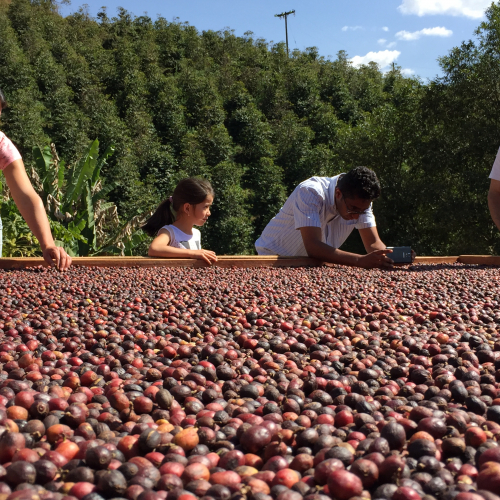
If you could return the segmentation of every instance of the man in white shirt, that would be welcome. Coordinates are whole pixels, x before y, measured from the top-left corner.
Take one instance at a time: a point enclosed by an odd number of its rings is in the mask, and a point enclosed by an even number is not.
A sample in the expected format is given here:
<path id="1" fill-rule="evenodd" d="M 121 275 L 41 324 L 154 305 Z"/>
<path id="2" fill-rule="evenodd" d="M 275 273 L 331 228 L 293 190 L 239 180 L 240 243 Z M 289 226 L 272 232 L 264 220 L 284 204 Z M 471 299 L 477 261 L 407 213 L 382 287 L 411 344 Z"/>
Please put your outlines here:
<path id="1" fill-rule="evenodd" d="M 500 230 L 500 149 L 499 149 L 490 174 L 489 178 L 491 179 L 489 191 L 488 196 L 488 204 L 491 216 L 498 229 Z"/>
<path id="2" fill-rule="evenodd" d="M 258 255 L 301 256 L 309 256 L 324 262 L 367 268 L 381 267 L 390 269 L 394 262 L 386 255 L 391 252 L 380 239 L 372 209 L 372 201 L 380 196 L 380 185 L 375 173 L 366 167 L 356 167 L 347 173 L 332 177 L 313 177 L 299 184 L 278 213 L 269 223 L 255 244 Z M 340 248 L 354 228 L 359 230 L 367 255 L 360 255 L 342 251 Z"/>

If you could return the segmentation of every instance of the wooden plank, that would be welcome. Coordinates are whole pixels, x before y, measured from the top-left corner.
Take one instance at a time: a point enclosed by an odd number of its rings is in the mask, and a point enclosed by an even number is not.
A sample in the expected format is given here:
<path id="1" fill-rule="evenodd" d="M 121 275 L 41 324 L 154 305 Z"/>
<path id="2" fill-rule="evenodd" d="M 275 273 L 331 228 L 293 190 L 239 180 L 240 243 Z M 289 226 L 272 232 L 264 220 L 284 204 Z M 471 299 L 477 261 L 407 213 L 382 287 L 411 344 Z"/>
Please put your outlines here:
<path id="1" fill-rule="evenodd" d="M 43 265 L 46 266 L 45 262 L 43 258 L 33 258 L 0 258 L 0 269 L 6 269 L 4 270 L 15 269 L 22 269 L 22 268 L 39 266 Z"/>
<path id="2" fill-rule="evenodd" d="M 461 255 L 459 258 L 459 262 L 464 264 L 479 265 L 483 265 L 500 266 L 500 256 L 478 255 Z"/>
<path id="3" fill-rule="evenodd" d="M 130 257 L 108 256 L 100 257 L 79 257 L 73 258 L 73 264 L 77 266 L 116 267 L 191 267 L 196 268 L 209 266 L 203 261 L 194 259 L 163 259 L 138 256 Z M 256 267 L 316 267 L 322 265 L 319 261 L 305 257 L 250 256 L 218 256 L 218 260 L 215 266 L 224 268 L 233 267 L 249 268 Z M 415 260 L 415 264 L 451 264 L 455 263 L 500 266 L 500 256 L 492 256 L 461 255 L 463 256 L 418 256 Z M 0 258 L 0 269 L 19 269 L 44 265 L 45 261 L 41 258 Z"/>
<path id="4" fill-rule="evenodd" d="M 416 264 L 452 264 L 458 262 L 459 256 L 418 256 L 414 259 Z"/>
<path id="5" fill-rule="evenodd" d="M 73 258 L 73 265 L 77 266 L 116 267 L 191 267 L 195 268 L 204 267 L 210 267 L 204 261 L 195 259 L 167 259 L 143 257 L 128 257 L 104 256 L 102 257 L 77 257 Z M 318 261 L 305 257 L 250 256 L 218 256 L 218 260 L 214 266 L 223 268 L 234 267 L 248 268 L 255 267 L 316 267 L 322 264 Z M 0 258 L 0 269 L 17 269 L 46 265 L 45 261 L 41 258 Z"/>

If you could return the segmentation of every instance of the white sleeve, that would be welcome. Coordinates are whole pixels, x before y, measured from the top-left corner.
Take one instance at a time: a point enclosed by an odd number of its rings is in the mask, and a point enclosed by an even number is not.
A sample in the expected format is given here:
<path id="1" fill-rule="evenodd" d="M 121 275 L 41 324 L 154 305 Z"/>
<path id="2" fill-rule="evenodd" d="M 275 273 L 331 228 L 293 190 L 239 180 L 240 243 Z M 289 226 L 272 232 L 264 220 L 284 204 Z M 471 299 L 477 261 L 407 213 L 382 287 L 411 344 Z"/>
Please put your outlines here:
<path id="1" fill-rule="evenodd" d="M 197 245 L 200 250 L 202 249 L 201 240 L 201 233 L 197 228 L 193 228 L 193 233 L 195 236 L 195 241 L 198 242 L 198 245 Z"/>
<path id="2" fill-rule="evenodd" d="M 356 230 L 357 229 L 362 229 L 376 226 L 376 223 L 374 215 L 372 209 L 372 205 L 371 203 L 367 213 L 360 216 L 357 221 L 355 225 Z"/>
<path id="3" fill-rule="evenodd" d="M 309 183 L 305 183 L 297 188 L 294 194 L 295 200 L 294 198 L 293 210 L 295 229 L 299 229 L 302 227 L 321 227 L 320 213 L 321 213 L 325 200 L 324 195 L 320 187 L 317 188 Z"/>
<path id="4" fill-rule="evenodd" d="M 499 149 L 492 168 L 489 178 L 495 180 L 500 181 L 500 149 Z"/>

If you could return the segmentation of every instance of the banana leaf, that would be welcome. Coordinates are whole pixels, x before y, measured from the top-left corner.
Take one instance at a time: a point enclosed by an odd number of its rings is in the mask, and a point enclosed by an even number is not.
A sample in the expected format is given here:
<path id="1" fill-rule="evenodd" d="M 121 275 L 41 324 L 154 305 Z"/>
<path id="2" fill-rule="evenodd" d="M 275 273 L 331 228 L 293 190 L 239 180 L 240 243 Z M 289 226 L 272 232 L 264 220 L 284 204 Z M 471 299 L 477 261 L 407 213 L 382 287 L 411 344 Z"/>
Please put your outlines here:
<path id="1" fill-rule="evenodd" d="M 103 154 L 98 160 L 92 176 L 92 186 L 93 188 L 98 181 L 99 181 L 100 177 L 100 173 L 102 168 L 106 163 L 107 159 L 113 155 L 115 150 L 115 148 L 113 145 L 109 145 Z"/>
<path id="2" fill-rule="evenodd" d="M 99 141 L 96 139 L 90 146 L 86 154 L 70 169 L 68 182 L 66 188 L 66 193 L 62 212 L 71 211 L 72 204 L 82 195 L 85 181 L 92 178 L 97 163 L 98 155 Z"/>

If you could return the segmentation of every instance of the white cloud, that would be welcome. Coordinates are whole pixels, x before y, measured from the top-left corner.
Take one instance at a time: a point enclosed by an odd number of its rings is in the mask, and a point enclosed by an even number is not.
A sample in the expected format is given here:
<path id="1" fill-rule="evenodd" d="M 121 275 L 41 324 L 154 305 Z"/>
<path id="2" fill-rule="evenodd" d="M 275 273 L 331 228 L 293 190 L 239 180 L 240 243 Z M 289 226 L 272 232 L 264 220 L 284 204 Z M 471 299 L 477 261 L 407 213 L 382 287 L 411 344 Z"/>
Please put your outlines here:
<path id="1" fill-rule="evenodd" d="M 405 69 L 401 69 L 401 74 L 403 74 L 405 76 L 410 76 L 415 74 L 415 71 L 410 68 L 403 68 Z"/>
<path id="2" fill-rule="evenodd" d="M 376 42 L 379 44 L 386 47 L 387 48 L 391 48 L 397 45 L 397 43 L 396 42 L 392 42 L 388 43 L 386 39 L 381 38 Z"/>
<path id="3" fill-rule="evenodd" d="M 386 32 L 390 31 L 389 30 L 389 28 L 387 27 L 383 27 L 382 30 Z"/>
<path id="4" fill-rule="evenodd" d="M 401 31 L 397 32 L 395 36 L 400 40 L 410 41 L 417 40 L 423 36 L 432 36 L 447 37 L 452 36 L 453 32 L 443 27 L 435 27 L 433 28 L 426 28 L 419 31 L 411 32 L 405 31 Z"/>
<path id="5" fill-rule="evenodd" d="M 347 31 L 349 30 L 354 31 L 363 29 L 362 26 L 344 26 L 343 28 L 342 26 L 342 31 Z"/>
<path id="6" fill-rule="evenodd" d="M 376 52 L 370 52 L 363 56 L 356 56 L 351 59 L 351 61 L 355 67 L 367 64 L 372 61 L 376 63 L 383 69 L 389 66 L 393 62 L 398 59 L 397 58 L 402 53 L 396 50 L 392 51 L 386 50 Z"/>
<path id="7" fill-rule="evenodd" d="M 403 0 L 398 9 L 402 14 L 412 14 L 420 16 L 429 15 L 441 15 L 462 16 L 477 19 L 483 17 L 485 9 L 491 5 L 492 0 Z"/>

